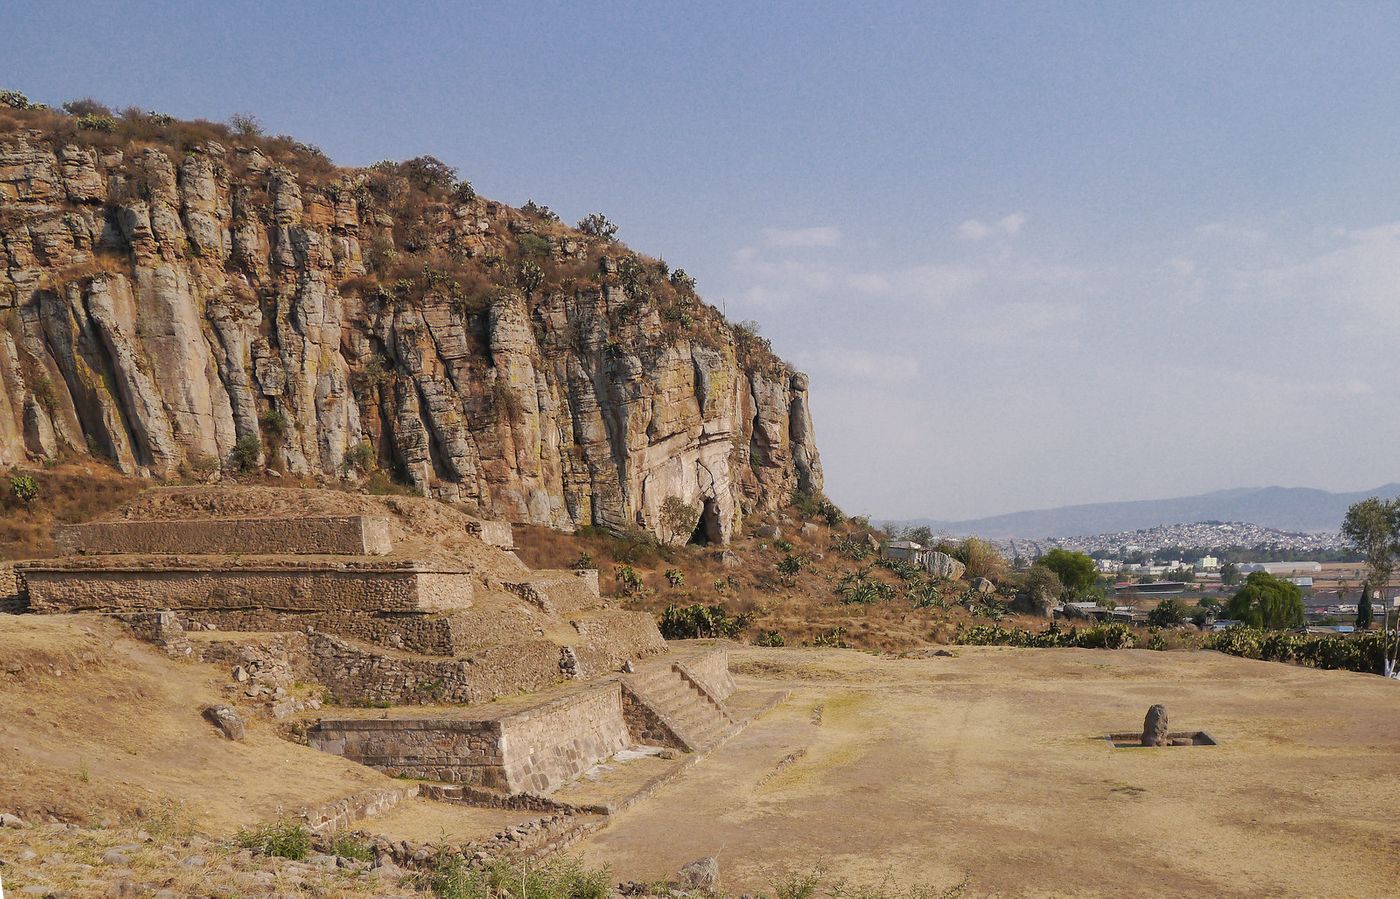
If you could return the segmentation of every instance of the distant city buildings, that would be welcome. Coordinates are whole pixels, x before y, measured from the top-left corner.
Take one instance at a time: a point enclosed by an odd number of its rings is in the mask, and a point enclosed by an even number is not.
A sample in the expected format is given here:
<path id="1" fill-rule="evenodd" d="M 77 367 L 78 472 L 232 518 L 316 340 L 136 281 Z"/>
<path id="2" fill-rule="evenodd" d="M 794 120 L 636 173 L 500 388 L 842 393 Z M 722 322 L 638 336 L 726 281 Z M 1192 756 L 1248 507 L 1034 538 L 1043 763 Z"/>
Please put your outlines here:
<path id="1" fill-rule="evenodd" d="M 1164 525 L 1148 529 L 1083 536 L 1008 541 L 1001 546 L 1010 557 L 1036 558 L 1055 546 L 1109 559 L 1121 559 L 1179 549 L 1206 551 L 1245 547 L 1264 552 L 1305 555 L 1311 553 L 1342 550 L 1347 547 L 1339 533 L 1294 533 L 1243 522 L 1199 522 L 1188 524 Z M 1183 559 L 1182 563 L 1203 571 L 1219 570 L 1220 560 L 1212 553 L 1192 562 Z"/>

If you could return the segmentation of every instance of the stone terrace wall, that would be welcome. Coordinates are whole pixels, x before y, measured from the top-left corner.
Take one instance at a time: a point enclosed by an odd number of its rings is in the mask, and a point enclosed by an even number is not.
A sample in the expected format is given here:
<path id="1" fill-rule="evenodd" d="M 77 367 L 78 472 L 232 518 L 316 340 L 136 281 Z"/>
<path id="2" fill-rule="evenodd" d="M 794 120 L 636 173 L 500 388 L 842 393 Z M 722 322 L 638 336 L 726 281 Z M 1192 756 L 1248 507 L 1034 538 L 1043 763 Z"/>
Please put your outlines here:
<path id="1" fill-rule="evenodd" d="M 13 564 L 0 562 L 0 613 L 9 613 L 16 614 L 27 611 L 27 600 L 21 588 L 20 580 Z"/>
<path id="2" fill-rule="evenodd" d="M 669 747 L 685 751 L 690 749 L 654 710 L 624 683 L 622 687 L 622 697 L 624 717 L 629 733 L 638 742 L 647 745 Z"/>
<path id="3" fill-rule="evenodd" d="M 308 628 L 375 644 L 383 647 L 427 655 L 452 656 L 463 653 L 469 644 L 469 629 L 462 615 L 455 613 L 406 614 L 398 613 L 372 613 L 353 611 L 315 612 L 291 612 L 263 609 L 181 612 L 180 617 L 187 628 L 193 625 L 211 625 L 222 631 L 268 631 L 277 632 L 304 631 Z"/>
<path id="4" fill-rule="evenodd" d="M 419 795 L 419 786 L 415 784 L 403 786 L 371 790 L 318 806 L 312 806 L 301 809 L 299 815 L 313 831 L 320 833 L 331 833 L 344 829 L 358 821 L 381 814 L 406 799 Z"/>
<path id="5" fill-rule="evenodd" d="M 309 636 L 312 674 L 343 704 L 385 704 L 396 705 L 485 702 L 498 697 L 542 689 L 561 680 L 559 665 L 560 647 L 544 639 L 494 647 L 473 655 L 469 660 L 421 658 L 367 651 L 335 636 L 318 632 Z"/>
<path id="6" fill-rule="evenodd" d="M 590 768 L 628 745 L 630 740 L 622 708 L 620 684 L 613 682 L 501 719 L 501 747 L 511 792 L 551 790 L 571 781 Z"/>
<path id="7" fill-rule="evenodd" d="M 450 783 L 464 783 L 512 793 L 548 791 L 572 780 L 630 743 L 623 714 L 620 685 L 613 681 L 495 719 L 431 718 L 367 718 L 323 719 L 308 733 L 309 745 L 383 770 L 390 775 L 404 775 Z"/>
<path id="8" fill-rule="evenodd" d="M 334 517 L 115 521 L 59 526 L 54 537 L 65 554 L 145 554 L 178 553 L 232 555 L 237 554 L 324 554 L 385 555 L 393 549 L 388 518 L 373 516 Z"/>
<path id="9" fill-rule="evenodd" d="M 443 718 L 350 719 L 322 719 L 308 734 L 308 743 L 311 747 L 381 769 L 392 776 L 402 775 L 452 783 L 461 782 L 502 790 L 510 789 L 502 756 L 499 721 Z"/>
<path id="10" fill-rule="evenodd" d="M 19 567 L 27 583 L 31 609 L 44 612 L 70 612 L 82 610 L 129 611 L 239 609 L 265 608 L 292 611 L 388 611 L 413 612 L 470 607 L 474 578 L 467 572 L 423 572 L 401 568 L 336 568 L 310 564 L 257 567 L 250 565 L 199 568 L 170 566 L 162 569 L 40 563 L 22 563 Z"/>

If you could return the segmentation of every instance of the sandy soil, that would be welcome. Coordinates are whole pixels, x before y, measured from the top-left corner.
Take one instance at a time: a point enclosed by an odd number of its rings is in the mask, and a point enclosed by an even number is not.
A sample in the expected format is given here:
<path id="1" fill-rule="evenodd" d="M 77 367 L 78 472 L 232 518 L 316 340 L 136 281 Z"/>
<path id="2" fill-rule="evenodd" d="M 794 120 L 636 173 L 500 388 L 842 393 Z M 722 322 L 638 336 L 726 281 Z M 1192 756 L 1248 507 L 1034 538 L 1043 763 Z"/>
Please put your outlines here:
<path id="1" fill-rule="evenodd" d="M 1400 837 L 1393 826 L 1400 784 L 1391 774 L 1400 758 L 1400 686 L 1360 674 L 1320 671 L 1204 653 L 959 648 L 955 658 L 883 659 L 852 651 L 741 648 L 731 657 L 742 687 L 788 687 L 793 697 L 650 799 L 625 812 L 584 844 L 585 858 L 636 878 L 666 876 L 697 856 L 719 854 L 726 892 L 768 891 L 787 875 L 823 869 L 832 878 L 866 886 L 951 888 L 964 882 L 970 895 L 1394 895 L 1400 887 Z M 1138 727 L 1152 702 L 1167 704 L 1173 730 L 1207 729 L 1222 745 L 1154 750 L 1109 748 L 1102 735 Z"/>

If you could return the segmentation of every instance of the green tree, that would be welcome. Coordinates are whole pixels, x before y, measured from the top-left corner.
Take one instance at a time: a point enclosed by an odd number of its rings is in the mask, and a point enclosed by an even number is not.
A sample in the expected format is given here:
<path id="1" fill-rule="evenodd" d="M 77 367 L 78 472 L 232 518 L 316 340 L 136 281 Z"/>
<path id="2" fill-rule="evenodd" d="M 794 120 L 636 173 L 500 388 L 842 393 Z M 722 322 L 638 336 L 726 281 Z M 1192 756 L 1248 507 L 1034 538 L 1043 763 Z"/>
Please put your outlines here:
<path id="1" fill-rule="evenodd" d="M 1086 554 L 1057 547 L 1047 552 L 1038 562 L 1054 572 L 1067 590 L 1076 595 L 1082 595 L 1094 586 L 1098 578 L 1097 568 L 1093 559 Z"/>
<path id="2" fill-rule="evenodd" d="M 1389 584 L 1393 570 L 1397 548 L 1397 520 L 1400 516 L 1400 502 L 1383 500 L 1373 497 L 1352 505 L 1348 510 L 1342 526 L 1342 535 L 1362 557 L 1369 571 L 1368 582 L 1382 589 Z"/>
<path id="3" fill-rule="evenodd" d="M 1232 597 L 1226 609 L 1227 617 L 1252 627 L 1276 630 L 1302 626 L 1304 618 L 1302 592 L 1295 584 L 1261 571 L 1250 574 L 1243 585 Z"/>
<path id="4" fill-rule="evenodd" d="M 1027 571 L 1023 591 L 1035 608 L 1044 608 L 1052 605 L 1064 594 L 1064 585 L 1055 571 L 1043 564 L 1037 563 Z"/>
<path id="5" fill-rule="evenodd" d="M 926 526 L 920 526 L 909 529 L 904 535 L 906 539 L 918 543 L 922 546 L 929 547 L 934 541 L 934 537 L 931 529 Z"/>
<path id="6" fill-rule="evenodd" d="M 1369 583 L 1363 582 L 1360 597 L 1358 601 L 1358 607 L 1356 627 L 1364 630 L 1370 628 L 1372 622 L 1373 612 Z"/>
<path id="7" fill-rule="evenodd" d="M 1237 563 L 1227 561 L 1221 566 L 1220 571 L 1221 583 L 1225 586 L 1233 586 L 1240 583 L 1241 577 Z"/>
<path id="8" fill-rule="evenodd" d="M 1148 624 L 1154 627 L 1172 627 L 1181 623 L 1187 619 L 1188 611 L 1185 605 L 1177 599 L 1169 597 L 1163 600 L 1148 613 Z"/>
<path id="9" fill-rule="evenodd" d="M 678 496 L 673 495 L 665 497 L 660 509 L 659 523 L 662 536 L 666 542 L 671 543 L 690 536 L 694 530 L 702 512 L 698 506 L 686 503 Z"/>

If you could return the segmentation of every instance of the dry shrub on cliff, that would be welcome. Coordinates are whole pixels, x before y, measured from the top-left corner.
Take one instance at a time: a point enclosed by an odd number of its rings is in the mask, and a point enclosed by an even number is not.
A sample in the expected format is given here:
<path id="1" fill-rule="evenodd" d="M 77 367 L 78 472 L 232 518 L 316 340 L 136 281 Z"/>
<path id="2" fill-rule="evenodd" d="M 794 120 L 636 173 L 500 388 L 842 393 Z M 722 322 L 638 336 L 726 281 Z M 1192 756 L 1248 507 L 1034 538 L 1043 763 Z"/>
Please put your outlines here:
<path id="1" fill-rule="evenodd" d="M 37 496 L 27 505 L 14 500 L 8 491 L 0 492 L 0 558 L 17 559 L 46 557 L 56 553 L 51 534 L 54 523 L 71 523 L 89 520 L 126 502 L 148 484 L 123 476 L 100 463 L 58 465 L 51 469 L 23 471 L 36 482 Z"/>

